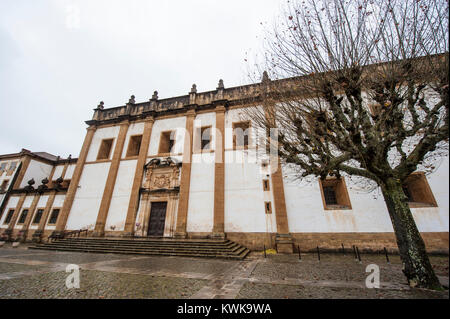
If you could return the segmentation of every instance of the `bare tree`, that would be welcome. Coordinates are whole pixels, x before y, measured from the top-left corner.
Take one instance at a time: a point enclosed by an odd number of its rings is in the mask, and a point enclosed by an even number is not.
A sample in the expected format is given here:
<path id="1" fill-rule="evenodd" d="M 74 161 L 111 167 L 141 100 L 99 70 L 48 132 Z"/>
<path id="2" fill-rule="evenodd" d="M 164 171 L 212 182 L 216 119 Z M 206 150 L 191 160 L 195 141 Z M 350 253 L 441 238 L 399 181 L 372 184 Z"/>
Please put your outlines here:
<path id="1" fill-rule="evenodd" d="M 268 31 L 263 61 L 256 64 L 255 75 L 265 68 L 261 85 L 262 108 L 249 108 L 247 112 L 257 127 L 268 129 L 278 127 L 278 152 L 283 162 L 297 167 L 297 177 L 318 176 L 322 177 L 347 175 L 359 177 L 371 189 L 380 188 L 385 200 L 395 233 L 400 254 L 404 267 L 403 271 L 411 286 L 441 289 L 440 285 L 427 256 L 425 246 L 411 213 L 403 186 L 409 176 L 418 169 L 429 172 L 433 170 L 435 159 L 448 155 L 449 118 L 448 53 L 448 2 L 444 0 L 331 0 L 325 1 L 305 0 L 295 2 L 289 1 L 279 23 Z"/>

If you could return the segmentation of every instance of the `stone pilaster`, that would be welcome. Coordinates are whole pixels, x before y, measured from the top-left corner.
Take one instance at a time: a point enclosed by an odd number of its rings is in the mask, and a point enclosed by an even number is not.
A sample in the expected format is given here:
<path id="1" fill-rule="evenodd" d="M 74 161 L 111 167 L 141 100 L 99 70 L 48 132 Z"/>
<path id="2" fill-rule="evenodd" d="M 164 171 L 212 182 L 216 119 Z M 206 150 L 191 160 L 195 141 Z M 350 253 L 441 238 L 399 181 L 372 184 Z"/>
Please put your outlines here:
<path id="1" fill-rule="evenodd" d="M 52 169 L 49 175 L 48 180 L 49 181 L 47 185 L 48 188 L 52 188 L 53 187 L 53 183 L 52 182 L 55 170 L 57 165 L 54 165 L 52 168 Z"/>
<path id="2" fill-rule="evenodd" d="M 195 116 L 195 111 L 192 110 L 187 112 L 186 127 L 186 132 L 184 140 L 183 157 L 180 184 L 179 200 L 177 216 L 177 222 L 176 229 L 174 237 L 179 238 L 186 238 L 187 220 L 189 197 L 190 184 L 191 168 L 192 154 L 193 134 L 193 124 Z"/>
<path id="3" fill-rule="evenodd" d="M 271 170 L 272 172 L 271 177 L 272 181 L 276 223 L 277 227 L 277 232 L 275 240 L 277 251 L 280 253 L 293 253 L 293 243 L 291 234 L 289 233 L 289 229 L 286 206 L 281 162 L 277 153 L 276 162 L 276 169 L 274 169 L 273 157 L 271 157 Z M 268 77 L 266 72 L 264 72 L 262 83 L 264 100 L 265 115 L 267 122 L 271 124 L 270 127 L 276 128 L 275 114 L 276 110 L 274 101 L 270 99 L 268 93 L 270 90 L 270 85 L 271 81 Z M 269 130 L 266 134 L 270 134 Z"/>
<path id="4" fill-rule="evenodd" d="M 27 236 L 28 229 L 35 212 L 38 202 L 40 198 L 40 194 L 38 192 L 34 197 L 28 212 L 28 214 L 22 227 L 21 232 L 22 241 L 25 241 Z"/>
<path id="5" fill-rule="evenodd" d="M 126 221 L 123 236 L 134 236 L 134 227 L 136 219 L 139 197 L 139 191 L 142 184 L 143 175 L 144 167 L 145 166 L 148 152 L 154 119 L 153 117 L 146 119 L 144 126 L 144 130 L 140 147 L 132 188 L 127 213 Z"/>
<path id="6" fill-rule="evenodd" d="M 18 217 L 21 212 L 22 207 L 26 197 L 26 194 L 23 194 L 19 199 L 19 200 L 14 210 L 14 212 L 12 217 L 8 225 L 8 228 L 4 231 L 4 235 L 6 235 L 8 240 L 12 239 L 11 238 L 12 233 Z"/>
<path id="7" fill-rule="evenodd" d="M 56 195 L 56 191 L 52 191 L 48 199 L 39 223 L 38 228 L 33 234 L 32 241 L 35 242 L 40 242 L 44 231 L 47 220 L 54 202 Z"/>
<path id="8" fill-rule="evenodd" d="M 66 226 L 67 221 L 75 196 L 84 167 L 86 159 L 96 128 L 95 126 L 92 126 L 87 129 L 87 133 L 81 150 L 79 155 L 75 169 L 68 189 L 66 195 L 62 209 L 55 228 L 54 234 L 58 235 L 63 232 Z"/>
<path id="9" fill-rule="evenodd" d="M 108 213 L 114 189 L 121 158 L 122 157 L 123 149 L 129 125 L 128 120 L 120 124 L 120 128 L 109 170 L 100 206 L 98 214 L 94 231 L 93 236 L 103 236 L 105 231 L 105 226 Z"/>
<path id="10" fill-rule="evenodd" d="M 224 225 L 224 208 L 225 186 L 225 176 L 224 172 L 225 168 L 224 145 L 225 138 L 224 134 L 225 128 L 225 106 L 218 106 L 216 109 L 216 126 L 215 149 L 215 164 L 214 187 L 214 221 L 212 238 L 225 238 Z"/>
<path id="11" fill-rule="evenodd" d="M 271 178 L 272 178 L 273 194 L 274 199 L 275 213 L 277 228 L 277 233 L 275 241 L 277 246 L 277 251 L 281 253 L 293 253 L 293 247 L 292 238 L 289 232 L 287 213 L 285 200 L 285 196 L 282 173 L 282 169 L 281 164 L 279 158 L 278 159 L 277 171 L 273 172 Z"/>

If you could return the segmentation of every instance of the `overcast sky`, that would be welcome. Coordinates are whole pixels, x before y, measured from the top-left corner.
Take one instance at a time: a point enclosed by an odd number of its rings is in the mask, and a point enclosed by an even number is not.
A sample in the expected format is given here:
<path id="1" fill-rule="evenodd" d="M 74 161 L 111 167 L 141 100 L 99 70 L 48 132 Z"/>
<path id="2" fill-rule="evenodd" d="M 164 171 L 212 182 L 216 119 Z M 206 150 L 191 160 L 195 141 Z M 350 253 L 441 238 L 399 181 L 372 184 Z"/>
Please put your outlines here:
<path id="1" fill-rule="evenodd" d="M 187 1 L 163 0 L 0 0 L 0 154 L 14 153 L 24 148 L 34 151 L 44 151 L 64 157 L 69 155 L 78 156 L 85 135 L 86 121 L 92 118 L 93 110 L 102 99 L 107 107 L 113 107 L 125 104 L 131 95 L 135 94 L 137 102 L 147 101 L 156 89 L 159 93 L 159 99 L 187 94 L 194 82 L 199 92 L 215 89 L 220 78 L 224 80 L 225 88 L 247 83 L 245 57 L 254 55 L 261 48 L 262 22 L 271 24 L 280 8 L 281 0 L 191 0 Z"/>

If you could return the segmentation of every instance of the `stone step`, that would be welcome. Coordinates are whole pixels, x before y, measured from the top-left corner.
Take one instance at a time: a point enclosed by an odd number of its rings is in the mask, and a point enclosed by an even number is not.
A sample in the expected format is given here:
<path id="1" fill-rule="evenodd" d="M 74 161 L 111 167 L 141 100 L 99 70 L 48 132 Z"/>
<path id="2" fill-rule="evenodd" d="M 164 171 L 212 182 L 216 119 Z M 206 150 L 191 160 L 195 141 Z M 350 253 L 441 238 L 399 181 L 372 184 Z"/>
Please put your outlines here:
<path id="1" fill-rule="evenodd" d="M 241 248 L 241 252 L 239 254 L 219 253 L 221 252 L 211 253 L 175 252 L 159 251 L 152 251 L 148 250 L 146 251 L 124 250 L 106 249 L 108 248 L 100 249 L 88 249 L 79 247 L 63 248 L 63 249 L 56 247 L 46 247 L 34 246 L 29 249 L 45 250 L 68 251 L 78 252 L 99 253 L 131 254 L 138 255 L 154 255 L 169 256 L 192 257 L 217 258 L 228 259 L 244 259 L 250 251 L 244 247 Z"/>
<path id="2" fill-rule="evenodd" d="M 144 243 L 154 243 L 152 242 L 161 243 L 168 243 L 166 244 L 174 243 L 178 244 L 183 243 L 192 244 L 196 243 L 201 245 L 205 244 L 212 245 L 219 245 L 226 244 L 232 242 L 229 240 L 224 240 L 202 239 L 184 239 L 162 238 L 153 238 L 149 237 L 132 239 L 110 238 L 112 239 L 101 237 L 102 238 L 88 237 L 75 237 L 73 238 L 58 239 L 58 241 L 67 241 L 74 242 L 78 241 L 91 242 L 101 242 L 110 243 L 115 242 L 124 243 L 126 242 L 135 244 Z"/>
<path id="3" fill-rule="evenodd" d="M 171 246 L 186 246 L 184 245 L 203 247 L 229 247 L 236 244 L 230 241 L 217 243 L 205 242 L 189 242 L 163 241 L 139 241 L 134 242 L 132 241 L 98 240 L 90 240 L 68 239 L 63 239 L 56 241 L 59 243 L 64 243 L 91 244 L 96 243 L 94 244 L 121 245 L 146 246 L 158 245 Z"/>
<path id="4" fill-rule="evenodd" d="M 99 245 L 92 244 L 88 245 L 53 243 L 55 244 L 45 244 L 39 246 L 42 247 L 50 247 L 56 247 L 60 249 L 71 248 L 94 249 L 102 249 L 125 250 L 134 250 L 139 251 L 156 250 L 176 252 L 176 251 L 191 252 L 197 253 L 198 252 L 226 252 L 233 253 L 239 250 L 242 246 L 235 244 L 233 247 L 216 249 L 218 248 L 192 247 L 185 246 L 181 247 L 169 247 L 159 246 L 145 247 L 116 245 L 107 245 L 97 244 Z"/>
<path id="5" fill-rule="evenodd" d="M 82 252 L 105 253 L 133 254 L 144 255 L 155 255 L 212 258 L 241 259 L 245 258 L 250 251 L 246 248 L 234 242 L 227 240 L 193 239 L 195 240 L 185 239 L 148 238 L 142 239 L 117 239 L 95 238 L 66 238 L 40 244 L 36 244 L 28 248 L 33 249 Z"/>
<path id="6" fill-rule="evenodd" d="M 221 249 L 226 249 L 231 250 L 236 248 L 240 246 L 239 244 L 235 243 L 231 243 L 225 246 L 188 245 L 165 245 L 161 244 L 161 245 L 156 244 L 138 245 L 129 244 L 105 243 L 82 243 L 60 242 L 53 243 L 45 243 L 40 245 L 46 246 L 59 245 L 71 246 L 92 247 L 103 247 L 105 246 L 110 247 L 114 247 L 119 248 L 117 247 L 130 248 L 139 248 L 148 249 L 164 247 L 164 248 L 171 249 L 185 248 L 194 249 L 210 249 L 214 250 Z"/>

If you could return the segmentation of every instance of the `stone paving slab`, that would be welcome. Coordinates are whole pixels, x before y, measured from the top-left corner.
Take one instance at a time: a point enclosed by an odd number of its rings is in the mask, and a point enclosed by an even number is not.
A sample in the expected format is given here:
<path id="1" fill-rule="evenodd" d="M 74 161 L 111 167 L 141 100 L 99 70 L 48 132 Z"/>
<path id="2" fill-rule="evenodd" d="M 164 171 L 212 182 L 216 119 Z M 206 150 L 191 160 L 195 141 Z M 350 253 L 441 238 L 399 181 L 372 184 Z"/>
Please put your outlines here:
<path id="1" fill-rule="evenodd" d="M 5 273 L 18 272 L 34 270 L 40 269 L 40 267 L 38 266 L 32 265 L 18 264 L 14 264 L 2 262 L 0 262 L 0 272 L 1 274 Z"/>
<path id="2" fill-rule="evenodd" d="M 276 284 L 256 283 L 248 282 L 243 287 L 236 299 L 326 299 L 414 299 L 449 299 L 448 291 L 441 292 L 419 289 L 395 290 L 358 288 L 340 287 L 303 286 L 299 285 L 288 285 Z"/>
<path id="3" fill-rule="evenodd" d="M 8 249 L 2 248 L 0 256 L 0 298 L 207 298 L 222 299 L 245 298 L 436 298 L 448 298 L 448 291 L 438 292 L 409 288 L 401 271 L 401 263 L 398 256 L 390 256 L 390 264 L 386 263 L 384 255 L 362 255 L 362 263 L 355 261 L 353 255 L 323 254 L 319 263 L 315 254 L 303 254 L 300 262 L 297 255 L 269 255 L 265 258 L 255 253 L 243 261 L 233 261 L 199 258 L 80 253 L 50 251 L 29 253 L 24 248 Z M 379 265 L 381 273 L 381 289 L 365 289 L 366 266 L 372 263 Z M 81 270 L 81 289 L 67 289 L 64 282 L 69 274 L 64 270 L 69 263 L 79 265 Z M 431 256 L 430 260 L 441 281 L 448 284 L 448 257 Z"/>
<path id="4" fill-rule="evenodd" d="M 51 252 L 53 253 L 34 255 L 21 255 L 11 256 L 8 258 L 16 258 L 24 260 L 35 260 L 53 262 L 58 262 L 72 264 L 81 264 L 95 262 L 99 261 L 116 260 L 121 258 L 125 259 L 130 257 L 128 255 L 112 254 L 103 254 L 68 252 Z"/>
<path id="5" fill-rule="evenodd" d="M 80 270 L 80 289 L 75 288 L 69 289 L 65 286 L 65 281 L 68 274 L 65 272 L 54 272 L 18 278 L 13 279 L 1 282 L 0 293 L 0 298 L 77 298 L 81 299 L 104 298 L 142 298 L 151 299 L 156 298 L 161 299 L 182 298 L 186 298 L 190 296 L 202 287 L 206 282 L 205 280 L 180 278 L 169 278 L 106 272 L 87 270 Z"/>
<path id="6" fill-rule="evenodd" d="M 139 260 L 131 260 L 117 261 L 110 266 L 150 270 L 154 271 L 158 271 L 192 273 L 202 273 L 208 275 L 212 273 L 222 273 L 228 270 L 233 265 L 237 263 L 233 261 L 214 259 L 196 258 L 176 257 L 154 256 L 137 259 Z"/>

